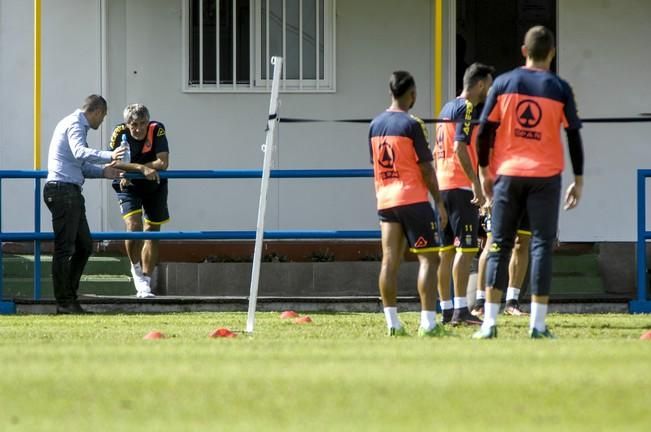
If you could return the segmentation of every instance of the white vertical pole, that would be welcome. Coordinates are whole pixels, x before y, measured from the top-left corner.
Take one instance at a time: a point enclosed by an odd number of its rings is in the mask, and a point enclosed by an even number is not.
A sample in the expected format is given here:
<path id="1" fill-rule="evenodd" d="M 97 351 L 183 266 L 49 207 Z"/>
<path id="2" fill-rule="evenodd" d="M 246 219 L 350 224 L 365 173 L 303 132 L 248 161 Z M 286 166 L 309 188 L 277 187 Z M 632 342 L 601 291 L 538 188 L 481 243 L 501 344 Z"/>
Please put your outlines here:
<path id="1" fill-rule="evenodd" d="M 221 15 L 220 10 L 220 0 L 216 0 L 216 18 L 215 16 L 216 21 L 215 25 L 216 31 L 216 75 L 216 88 L 219 89 L 220 87 L 220 71 L 221 67 L 220 60 L 220 19 Z"/>
<path id="2" fill-rule="evenodd" d="M 108 13 L 107 0 L 99 0 L 99 14 L 100 30 L 99 34 L 100 58 L 100 95 L 109 100 L 110 100 L 108 84 Z M 108 230 L 108 205 L 103 205 L 102 208 L 100 224 L 102 231 Z M 109 142 L 109 130 L 103 123 L 100 127 L 100 134 L 102 146 Z M 102 182 L 100 190 L 101 203 L 107 203 L 108 182 Z"/>
<path id="3" fill-rule="evenodd" d="M 250 13 L 249 18 L 249 59 L 249 88 L 254 88 L 255 72 L 255 67 L 254 69 L 255 61 L 255 53 L 259 51 L 253 48 L 256 39 L 255 36 L 255 12 L 256 14 L 254 2 L 255 1 L 251 0 L 249 2 L 249 9 Z"/>
<path id="4" fill-rule="evenodd" d="M 204 81 L 203 76 L 204 39 L 203 24 L 203 0 L 199 0 L 199 87 L 203 88 Z"/>
<path id="5" fill-rule="evenodd" d="M 275 130 L 278 120 L 278 99 L 279 87 L 283 62 L 283 57 L 271 57 L 271 59 L 274 69 L 269 110 L 269 116 L 264 149 L 264 157 L 257 223 L 250 291 L 246 331 L 248 333 L 252 333 L 254 328 L 258 289 L 261 264 L 267 196 L 274 145 Z"/>
<path id="6" fill-rule="evenodd" d="M 270 31 L 269 27 L 270 23 L 270 9 L 269 11 L 270 4 L 269 0 L 266 0 L 265 18 L 266 22 L 265 31 L 265 58 L 263 58 L 266 68 L 265 80 L 265 84 L 267 89 L 269 88 L 269 64 L 266 58 L 270 58 L 270 41 L 269 39 L 270 35 Z"/>
<path id="7" fill-rule="evenodd" d="M 319 84 L 320 62 L 320 4 L 319 0 L 316 0 L 316 6 L 315 10 L 316 18 L 316 50 L 315 48 L 316 56 L 316 88 L 319 89 Z"/>
<path id="8" fill-rule="evenodd" d="M 233 28 L 232 34 L 233 44 L 232 48 L 233 68 L 233 90 L 237 89 L 237 75 L 236 77 L 237 69 L 237 49 L 236 45 L 237 41 L 237 0 L 233 0 L 232 4 L 233 12 L 233 20 L 232 24 Z"/>
<path id="9" fill-rule="evenodd" d="M 303 87 L 303 39 L 304 35 L 303 30 L 303 1 L 299 0 L 299 88 L 302 89 Z"/>
<path id="10" fill-rule="evenodd" d="M 282 0 L 282 6 L 283 10 L 282 11 L 282 51 L 283 59 L 287 58 L 286 53 L 286 43 L 287 39 L 286 32 L 287 23 L 286 18 L 286 0 Z M 286 68 L 283 68 L 283 89 L 286 89 L 286 79 L 287 81 L 286 72 Z"/>

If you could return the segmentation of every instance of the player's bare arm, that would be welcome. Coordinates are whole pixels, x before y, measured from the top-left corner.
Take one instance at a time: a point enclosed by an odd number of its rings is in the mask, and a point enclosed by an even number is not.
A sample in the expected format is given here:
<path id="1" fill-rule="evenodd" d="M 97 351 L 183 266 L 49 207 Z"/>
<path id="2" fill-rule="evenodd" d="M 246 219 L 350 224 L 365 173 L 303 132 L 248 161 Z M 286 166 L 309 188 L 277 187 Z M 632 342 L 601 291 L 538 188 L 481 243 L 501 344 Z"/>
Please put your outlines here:
<path id="1" fill-rule="evenodd" d="M 480 182 L 473 166 L 467 148 L 467 146 L 464 142 L 454 141 L 454 151 L 465 174 L 472 183 L 472 187 L 474 196 L 471 202 L 480 207 L 484 205 L 486 200 L 482 190 Z"/>
<path id="2" fill-rule="evenodd" d="M 157 159 L 151 162 L 145 164 L 145 166 L 159 171 L 167 170 L 169 165 L 169 152 L 161 152 L 156 154 Z"/>
<path id="3" fill-rule="evenodd" d="M 448 219 L 446 210 L 441 198 L 433 162 L 429 161 L 418 164 L 423 179 L 427 187 L 437 206 L 440 220 L 439 220 L 441 228 L 444 228 L 447 224 L 447 219 Z"/>
<path id="4" fill-rule="evenodd" d="M 488 121 L 481 123 L 477 139 L 477 146 L 479 169 L 479 175 L 484 195 L 488 200 L 492 200 L 493 196 L 493 179 L 489 169 L 490 155 L 495 138 L 495 131 L 500 124 Z"/>
<path id="5" fill-rule="evenodd" d="M 160 182 L 160 176 L 158 171 L 166 170 L 169 164 L 169 152 L 164 152 L 160 153 L 157 153 L 157 160 L 145 164 L 127 163 L 117 163 L 118 168 L 128 172 L 140 172 L 147 180 Z M 125 178 L 121 187 L 123 188 L 127 186 L 129 181 Z"/>
<path id="6" fill-rule="evenodd" d="M 582 194 L 583 184 L 583 176 L 575 176 L 575 179 L 573 183 L 569 185 L 565 195 L 564 206 L 564 210 L 569 210 L 575 208 L 578 204 L 580 200 Z"/>

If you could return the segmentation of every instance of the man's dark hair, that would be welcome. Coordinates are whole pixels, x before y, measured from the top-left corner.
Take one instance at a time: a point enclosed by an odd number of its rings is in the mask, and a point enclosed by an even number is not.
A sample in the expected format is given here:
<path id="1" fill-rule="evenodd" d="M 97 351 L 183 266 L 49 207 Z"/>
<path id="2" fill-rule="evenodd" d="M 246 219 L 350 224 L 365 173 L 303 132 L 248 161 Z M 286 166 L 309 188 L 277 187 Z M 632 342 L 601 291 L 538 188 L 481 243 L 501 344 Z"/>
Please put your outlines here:
<path id="1" fill-rule="evenodd" d="M 555 39 L 553 34 L 550 30 L 543 26 L 534 26 L 527 31 L 524 40 L 524 44 L 527 49 L 528 56 L 535 61 L 541 61 L 545 60 L 555 45 Z"/>
<path id="2" fill-rule="evenodd" d="M 106 112 L 107 110 L 107 103 L 105 99 L 101 96 L 93 94 L 85 98 L 82 108 L 83 112 L 95 112 L 99 110 Z"/>
<path id="3" fill-rule="evenodd" d="M 464 89 L 468 89 L 474 87 L 479 81 L 484 80 L 493 75 L 495 71 L 494 67 L 480 63 L 473 63 L 466 69 L 463 77 L 463 81 Z"/>
<path id="4" fill-rule="evenodd" d="M 393 97 L 397 99 L 403 96 L 410 89 L 415 86 L 415 81 L 413 77 L 409 72 L 405 71 L 396 71 L 391 74 L 390 80 L 390 89 Z"/>

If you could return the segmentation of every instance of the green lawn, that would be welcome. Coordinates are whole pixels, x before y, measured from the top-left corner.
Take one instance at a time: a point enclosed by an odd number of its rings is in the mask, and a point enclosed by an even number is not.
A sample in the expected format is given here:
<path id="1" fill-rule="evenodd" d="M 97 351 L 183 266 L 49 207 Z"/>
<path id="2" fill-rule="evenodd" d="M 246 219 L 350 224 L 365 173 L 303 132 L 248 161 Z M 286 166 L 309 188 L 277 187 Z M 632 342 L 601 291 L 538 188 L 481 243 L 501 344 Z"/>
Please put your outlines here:
<path id="1" fill-rule="evenodd" d="M 467 431 L 651 431 L 651 341 L 641 341 L 638 336 L 651 327 L 651 316 L 607 315 L 551 315 L 549 325 L 560 338 L 556 341 L 526 339 L 527 318 L 500 318 L 500 340 L 470 341 L 471 327 L 452 330 L 456 336 L 438 340 L 411 338 L 389 339 L 386 334 L 382 314 L 312 314 L 313 324 L 299 325 L 278 319 L 278 314 L 259 313 L 254 337 L 241 334 L 236 339 L 210 339 L 206 335 L 216 327 L 244 328 L 245 314 L 198 313 L 163 315 L 119 315 L 72 317 L 44 316 L 0 316 L 0 431 L 271 431 Z M 148 341 L 141 339 L 149 330 L 160 330 L 169 336 L 166 340 Z M 401 315 L 413 334 L 418 324 L 418 313 Z"/>

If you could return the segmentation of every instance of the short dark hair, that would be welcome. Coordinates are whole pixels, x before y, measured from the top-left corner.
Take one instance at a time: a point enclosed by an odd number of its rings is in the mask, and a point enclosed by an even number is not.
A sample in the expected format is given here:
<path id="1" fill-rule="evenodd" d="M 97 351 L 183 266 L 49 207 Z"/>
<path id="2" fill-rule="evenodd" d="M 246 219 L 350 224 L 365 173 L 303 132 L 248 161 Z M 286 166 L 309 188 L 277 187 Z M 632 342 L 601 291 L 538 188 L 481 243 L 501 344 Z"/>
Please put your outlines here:
<path id="1" fill-rule="evenodd" d="M 555 45 L 555 39 L 553 34 L 550 30 L 543 26 L 534 26 L 527 31 L 524 40 L 524 44 L 530 58 L 536 61 L 540 61 L 545 60 Z"/>
<path id="2" fill-rule="evenodd" d="M 463 81 L 464 89 L 468 89 L 476 85 L 479 81 L 484 80 L 495 73 L 495 68 L 491 66 L 480 63 L 473 63 L 466 69 L 463 77 Z"/>
<path id="3" fill-rule="evenodd" d="M 92 94 L 85 98 L 82 108 L 83 112 L 95 112 L 99 110 L 106 112 L 107 110 L 107 103 L 105 99 L 101 95 Z"/>
<path id="4" fill-rule="evenodd" d="M 413 77 L 409 72 L 405 71 L 394 71 L 390 78 L 390 83 L 389 83 L 391 92 L 394 98 L 400 98 L 410 89 L 415 86 L 415 81 Z"/>

